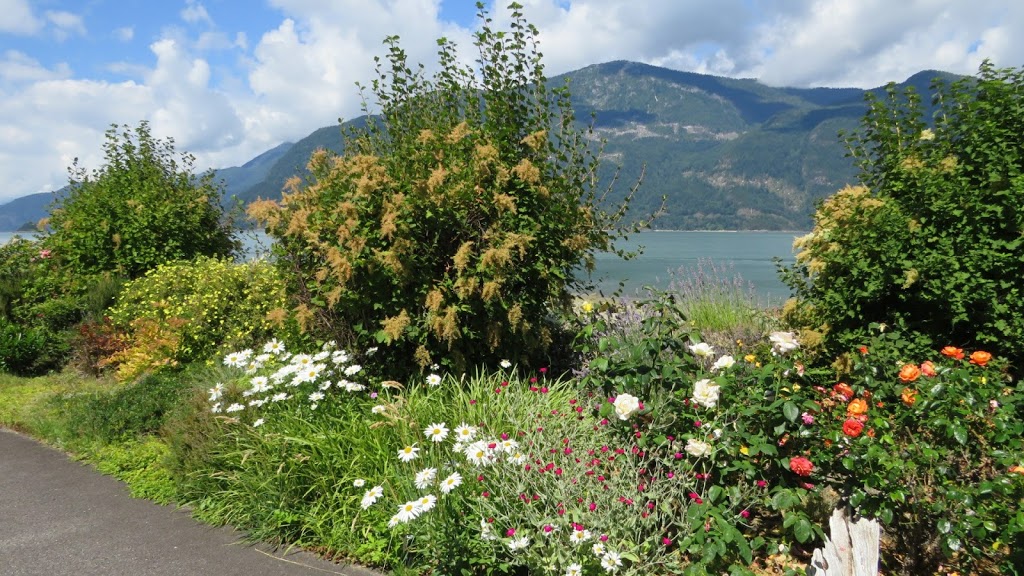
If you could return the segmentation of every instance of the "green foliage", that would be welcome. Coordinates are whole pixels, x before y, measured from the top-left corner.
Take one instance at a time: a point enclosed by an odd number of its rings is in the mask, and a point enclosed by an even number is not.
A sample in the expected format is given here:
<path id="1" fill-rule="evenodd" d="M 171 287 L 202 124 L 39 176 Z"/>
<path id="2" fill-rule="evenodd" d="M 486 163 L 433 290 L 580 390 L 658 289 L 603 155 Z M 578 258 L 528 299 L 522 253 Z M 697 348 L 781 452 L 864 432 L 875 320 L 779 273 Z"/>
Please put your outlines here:
<path id="1" fill-rule="evenodd" d="M 151 135 L 148 123 L 142 121 L 137 128 L 112 126 L 106 133 L 104 166 L 90 174 L 76 163 L 70 168 L 70 185 L 66 194 L 57 201 L 48 224 L 51 232 L 44 242 L 71 272 L 88 275 L 111 270 L 133 279 L 164 262 L 194 258 L 199 255 L 214 256 L 229 256 L 236 248 L 230 223 L 225 218 L 220 207 L 221 191 L 214 182 L 212 172 L 196 177 L 193 173 L 194 158 L 188 154 L 176 155 L 172 140 L 160 140 Z"/>
<path id="2" fill-rule="evenodd" d="M 842 190 L 818 207 L 813 233 L 798 240 L 797 265 L 786 273 L 788 282 L 821 328 L 827 328 L 827 341 L 835 352 L 846 348 L 866 336 L 864 327 L 873 322 L 903 326 L 925 346 L 931 341 L 967 346 L 981 346 L 1009 359 L 1017 371 L 1024 363 L 1024 297 L 1019 280 L 1024 272 L 1024 111 L 1024 70 L 997 70 L 985 62 L 975 78 L 933 84 L 934 123 L 931 129 L 919 96 L 911 90 L 901 93 L 891 85 L 882 97 L 869 99 L 870 107 L 860 130 L 846 140 L 851 154 L 859 164 L 862 186 Z"/>
<path id="3" fill-rule="evenodd" d="M 173 411 L 182 398 L 191 394 L 193 383 L 178 372 L 168 372 L 149 376 L 136 383 L 114 389 L 81 394 L 55 396 L 51 401 L 55 410 L 61 413 L 65 431 L 70 436 L 97 440 L 105 444 L 158 432 L 169 414 Z"/>
<path id="4" fill-rule="evenodd" d="M 119 373 L 123 379 L 130 379 L 147 370 L 170 364 L 207 359 L 216 354 L 264 340 L 277 324 L 271 318 L 274 311 L 284 314 L 284 285 L 274 267 L 265 261 L 237 263 L 222 259 L 200 256 L 193 261 L 164 263 L 126 285 L 109 314 L 116 325 L 129 332 L 128 345 L 108 360 L 119 365 Z"/>
<path id="5" fill-rule="evenodd" d="M 883 558 L 893 573 L 912 574 L 935 573 L 941 563 L 966 573 L 1011 573 L 1024 543 L 1024 520 L 1017 511 L 1024 495 L 1024 387 L 1007 376 L 1004 362 L 979 351 L 967 352 L 951 347 L 921 356 L 906 351 L 913 346 L 900 332 L 880 331 L 875 325 L 863 347 L 843 358 L 842 367 L 850 370 L 836 386 L 806 388 L 793 401 L 801 400 L 815 419 L 793 435 L 821 470 L 815 475 L 832 484 L 858 513 L 879 519 L 887 525 L 896 554 Z"/>
<path id="6" fill-rule="evenodd" d="M 431 79 L 409 66 L 396 38 L 388 38 L 389 53 L 370 89 L 379 118 L 345 134 L 345 153 L 339 156 L 320 149 L 310 160 L 310 182 L 292 181 L 282 202 L 255 202 L 249 210 L 277 241 L 279 265 L 289 280 L 297 318 L 315 332 L 357 348 L 382 345 L 375 360 L 397 377 L 438 362 L 460 372 L 477 363 L 495 364 L 503 356 L 534 364 L 542 362 L 558 328 L 551 314 L 570 308 L 572 289 L 579 286 L 578 269 L 592 269 L 594 252 L 611 248 L 623 209 L 609 214 L 598 208 L 599 196 L 594 179 L 599 160 L 587 137 L 576 125 L 567 88 L 548 89 L 535 40 L 536 32 L 513 3 L 509 32 L 495 31 L 481 6 L 481 26 L 474 43 L 480 52 L 479 71 L 460 65 L 454 44 L 439 39 L 440 70 Z"/>

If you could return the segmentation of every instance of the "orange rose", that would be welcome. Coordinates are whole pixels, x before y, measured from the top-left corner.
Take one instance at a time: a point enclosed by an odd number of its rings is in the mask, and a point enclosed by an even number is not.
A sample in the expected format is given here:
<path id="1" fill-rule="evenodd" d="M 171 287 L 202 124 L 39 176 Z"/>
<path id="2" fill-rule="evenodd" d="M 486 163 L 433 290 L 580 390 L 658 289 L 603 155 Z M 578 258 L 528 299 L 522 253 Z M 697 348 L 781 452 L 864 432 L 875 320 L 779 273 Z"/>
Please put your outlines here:
<path id="1" fill-rule="evenodd" d="M 847 412 L 848 416 L 858 416 L 866 413 L 868 409 L 868 405 L 865 399 L 858 398 L 851 401 L 847 407 Z"/>
<path id="2" fill-rule="evenodd" d="M 983 367 L 990 361 L 992 357 L 990 353 L 981 350 L 973 352 L 970 356 L 970 362 L 979 366 Z"/>
<path id="3" fill-rule="evenodd" d="M 1009 469 L 1009 473 L 1014 473 L 1024 475 L 1024 466 L 1019 465 L 1015 465 Z"/>
<path id="4" fill-rule="evenodd" d="M 916 401 L 916 397 L 919 391 L 909 388 L 905 388 L 901 394 L 901 398 L 903 402 L 907 407 L 912 406 Z"/>
<path id="5" fill-rule="evenodd" d="M 852 437 L 856 437 L 860 435 L 864 427 L 863 423 L 855 419 L 852 418 L 845 421 L 843 425 L 843 432 L 848 436 Z"/>
<path id="6" fill-rule="evenodd" d="M 921 374 L 921 370 L 916 365 L 910 364 L 906 364 L 900 369 L 899 376 L 900 380 L 904 382 L 911 382 L 917 379 Z"/>
<path id="7" fill-rule="evenodd" d="M 964 356 L 963 350 L 959 348 L 951 346 L 945 346 L 941 351 L 942 355 L 953 358 L 959 360 L 963 360 Z"/>
<path id="8" fill-rule="evenodd" d="M 869 350 L 867 346 L 860 346 L 859 348 L 859 352 L 863 355 L 867 355 L 869 351 Z"/>
<path id="9" fill-rule="evenodd" d="M 854 397 L 854 392 L 850 386 L 842 382 L 837 384 L 833 388 L 834 392 L 845 397 L 848 400 Z"/>
<path id="10" fill-rule="evenodd" d="M 809 476 L 812 472 L 814 468 L 813 463 L 807 458 L 800 456 L 791 457 L 790 464 L 789 462 L 791 471 L 801 476 Z"/>
<path id="11" fill-rule="evenodd" d="M 928 377 L 933 377 L 937 375 L 933 362 L 929 360 L 922 363 L 920 366 L 921 373 Z"/>

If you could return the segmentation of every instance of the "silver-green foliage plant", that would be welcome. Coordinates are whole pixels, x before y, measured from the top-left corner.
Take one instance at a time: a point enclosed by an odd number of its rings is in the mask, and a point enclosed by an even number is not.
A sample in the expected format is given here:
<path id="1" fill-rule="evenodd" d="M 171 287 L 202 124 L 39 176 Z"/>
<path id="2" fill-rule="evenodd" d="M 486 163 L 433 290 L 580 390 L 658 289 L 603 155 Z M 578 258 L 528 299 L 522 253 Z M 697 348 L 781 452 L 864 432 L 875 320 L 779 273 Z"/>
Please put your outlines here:
<path id="1" fill-rule="evenodd" d="M 76 161 L 69 170 L 71 183 L 52 208 L 48 226 L 51 231 L 44 243 L 71 273 L 89 275 L 110 270 L 133 279 L 164 262 L 201 256 L 224 256 L 232 254 L 236 248 L 231 226 L 220 206 L 222 192 L 211 171 L 197 177 L 194 173 L 194 157 L 187 153 L 177 154 L 172 139 L 162 140 L 153 136 L 147 122 L 141 122 L 136 128 L 113 126 L 107 131 L 104 145 L 105 165 L 90 173 Z"/>
<path id="2" fill-rule="evenodd" d="M 581 284 L 578 273 L 592 268 L 594 252 L 610 249 L 630 196 L 614 214 L 599 208 L 603 192 L 596 184 L 598 154 L 588 133 L 577 126 L 567 88 L 549 88 L 536 43 L 537 29 L 525 22 L 519 4 L 512 4 L 510 31 L 494 31 L 481 3 L 475 45 L 480 52 L 476 67 L 461 64 L 453 43 L 439 39 L 439 69 L 431 78 L 409 65 L 396 37 L 387 38 L 388 56 L 378 62 L 378 78 L 370 85 L 366 113 L 377 112 L 365 125 L 345 132 L 343 156 L 320 150 L 311 157 L 309 182 L 292 181 L 280 202 L 256 202 L 249 210 L 277 241 L 280 264 L 290 278 L 295 315 L 305 326 L 358 348 L 381 344 L 379 359 L 394 374 L 442 361 L 459 372 L 476 363 L 491 364 L 506 356 L 528 365 L 543 358 L 556 336 L 552 312 L 570 309 L 572 290 Z"/>

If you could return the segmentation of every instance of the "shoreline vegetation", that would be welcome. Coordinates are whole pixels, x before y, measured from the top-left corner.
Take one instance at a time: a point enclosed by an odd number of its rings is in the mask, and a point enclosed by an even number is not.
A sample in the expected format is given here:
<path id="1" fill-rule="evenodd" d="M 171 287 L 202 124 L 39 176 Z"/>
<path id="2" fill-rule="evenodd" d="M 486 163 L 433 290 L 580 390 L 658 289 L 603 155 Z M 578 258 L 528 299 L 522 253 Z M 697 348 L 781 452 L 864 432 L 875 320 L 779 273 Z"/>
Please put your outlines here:
<path id="1" fill-rule="evenodd" d="M 397 574 L 624 576 L 802 576 L 825 541 L 833 510 L 881 524 L 879 568 L 891 576 L 1021 574 L 1024 559 L 1024 317 L 1021 179 L 1024 151 L 1024 71 L 982 66 L 975 80 L 933 86 L 940 112 L 927 124 L 919 96 L 890 88 L 870 102 L 863 130 L 846 137 L 863 184 L 838 190 L 815 210 L 813 229 L 796 240 L 797 255 L 777 272 L 793 296 L 781 307 L 762 308 L 751 285 L 719 262 L 698 259 L 667 276 L 668 285 L 628 300 L 581 300 L 569 291 L 581 262 L 635 231 L 620 220 L 630 200 L 610 215 L 597 206 L 592 141 L 575 129 L 568 90 L 547 90 L 533 29 L 513 2 L 507 31 L 496 31 L 481 2 L 477 36 L 481 70 L 462 67 L 452 43 L 439 41 L 440 71 L 426 78 L 392 37 L 365 99 L 383 110 L 380 124 L 344 132 L 345 155 L 319 150 L 310 157 L 310 181 L 294 180 L 286 202 L 259 201 L 249 209 L 277 244 L 276 260 L 241 261 L 212 179 L 191 174 L 191 157 L 149 134 L 147 123 L 109 129 L 101 169 L 72 168 L 72 184 L 48 235 L 0 245 L 0 424 L 28 432 L 126 481 L 136 496 L 185 507 L 204 523 L 233 525 L 256 540 L 294 546 Z"/>

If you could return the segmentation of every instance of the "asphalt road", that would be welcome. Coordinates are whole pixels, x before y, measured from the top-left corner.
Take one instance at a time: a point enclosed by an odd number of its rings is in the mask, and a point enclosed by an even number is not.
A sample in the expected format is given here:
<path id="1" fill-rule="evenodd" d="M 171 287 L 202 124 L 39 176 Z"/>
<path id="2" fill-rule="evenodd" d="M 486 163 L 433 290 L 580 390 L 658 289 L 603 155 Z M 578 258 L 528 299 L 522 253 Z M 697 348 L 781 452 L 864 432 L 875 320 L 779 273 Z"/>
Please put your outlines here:
<path id="1" fill-rule="evenodd" d="M 330 574 L 353 576 L 374 576 L 374 572 L 362 568 L 331 563 L 305 552 L 272 552 L 269 548 L 253 547 L 241 541 L 239 533 L 229 528 L 215 528 L 195 522 L 185 511 L 131 498 L 124 484 L 31 439 L 0 428 L 0 576 L 201 576 L 306 576 Z"/>

